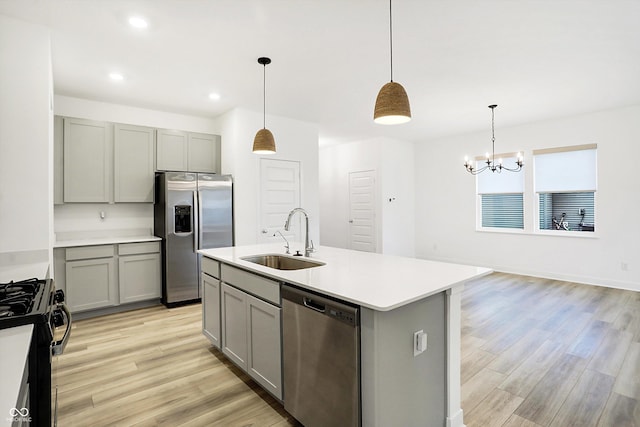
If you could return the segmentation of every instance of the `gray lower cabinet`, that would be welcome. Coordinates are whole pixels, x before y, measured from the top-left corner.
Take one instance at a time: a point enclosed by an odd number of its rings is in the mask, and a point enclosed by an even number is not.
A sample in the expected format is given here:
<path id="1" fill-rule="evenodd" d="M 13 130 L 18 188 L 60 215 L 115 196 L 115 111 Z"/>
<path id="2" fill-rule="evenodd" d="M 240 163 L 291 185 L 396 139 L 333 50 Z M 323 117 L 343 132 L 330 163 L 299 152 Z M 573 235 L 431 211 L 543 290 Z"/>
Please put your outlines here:
<path id="1" fill-rule="evenodd" d="M 279 283 L 227 265 L 221 264 L 221 290 L 220 294 L 221 316 L 221 330 L 222 352 L 237 365 L 247 372 L 254 380 L 278 399 L 282 399 L 282 365 L 281 342 L 281 308 L 275 303 L 279 301 Z M 254 291 L 259 296 L 267 288 L 264 296 L 272 302 L 253 295 L 238 288 Z M 230 279 L 234 280 L 230 285 L 225 281 Z"/>
<path id="2" fill-rule="evenodd" d="M 223 282 L 221 291 L 222 337 L 222 352 L 236 364 L 247 372 L 247 354 L 248 342 L 247 338 L 246 293 L 224 283 Z"/>
<path id="3" fill-rule="evenodd" d="M 160 243 L 156 241 L 134 243 L 118 244 L 118 269 L 119 301 L 122 304 L 153 299 L 161 297 L 161 266 Z"/>
<path id="4" fill-rule="evenodd" d="M 247 294 L 247 324 L 248 338 L 247 371 L 252 378 L 277 398 L 282 399 L 282 365 L 281 342 L 281 308 Z"/>
<path id="5" fill-rule="evenodd" d="M 68 307 L 73 312 L 86 311 L 135 302 L 159 299 L 161 295 L 161 262 L 159 241 L 66 248 L 64 264 L 65 276 L 55 275 L 56 286 L 64 290 Z"/>
<path id="6" fill-rule="evenodd" d="M 211 342 L 216 348 L 220 349 L 221 345 L 220 332 L 221 328 L 220 295 L 220 281 L 217 279 L 202 272 L 201 277 L 202 293 L 203 297 L 202 301 L 203 317 L 203 333 Z"/>
<path id="7" fill-rule="evenodd" d="M 115 270 L 115 261 L 113 257 L 113 245 L 103 245 L 98 246 L 71 248 L 67 249 L 65 270 L 66 276 L 66 299 L 69 309 L 73 312 L 90 310 L 118 304 L 117 281 Z"/>

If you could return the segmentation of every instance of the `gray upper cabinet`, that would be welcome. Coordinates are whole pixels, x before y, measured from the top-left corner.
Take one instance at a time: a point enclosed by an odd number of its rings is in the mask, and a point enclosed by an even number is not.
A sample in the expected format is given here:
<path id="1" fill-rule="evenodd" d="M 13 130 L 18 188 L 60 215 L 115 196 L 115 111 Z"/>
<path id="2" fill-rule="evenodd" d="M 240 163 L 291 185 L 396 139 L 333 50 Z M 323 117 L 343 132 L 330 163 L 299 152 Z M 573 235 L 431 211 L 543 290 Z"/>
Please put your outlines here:
<path id="1" fill-rule="evenodd" d="M 114 202 L 154 202 L 154 129 L 145 127 L 119 124 L 115 124 L 114 131 Z"/>
<path id="2" fill-rule="evenodd" d="M 63 143 L 64 119 L 60 116 L 55 116 L 54 119 L 54 167 L 53 165 L 54 173 L 54 204 L 64 204 L 63 189 L 63 157 Z"/>
<path id="3" fill-rule="evenodd" d="M 197 172 L 220 173 L 220 136 L 214 135 L 193 133 L 189 133 L 188 138 L 188 161 L 187 170 L 193 172 Z"/>
<path id="4" fill-rule="evenodd" d="M 186 171 L 188 164 L 188 133 L 175 130 L 157 129 L 157 169 L 171 171 Z"/>
<path id="5" fill-rule="evenodd" d="M 107 123 L 81 119 L 65 118 L 64 123 L 63 145 L 64 191 L 63 196 L 64 202 L 109 202 L 111 198 L 112 150 L 111 125 Z"/>
<path id="6" fill-rule="evenodd" d="M 157 170 L 220 173 L 220 155 L 221 149 L 220 142 L 220 136 L 171 130 L 159 129 L 157 132 Z"/>
<path id="7" fill-rule="evenodd" d="M 54 204 L 75 203 L 154 203 L 154 171 L 181 171 L 211 173 L 221 173 L 221 138 L 217 135 L 203 134 L 176 130 L 158 129 L 142 126 L 103 122 L 69 117 L 54 116 L 53 162 L 54 166 Z"/>

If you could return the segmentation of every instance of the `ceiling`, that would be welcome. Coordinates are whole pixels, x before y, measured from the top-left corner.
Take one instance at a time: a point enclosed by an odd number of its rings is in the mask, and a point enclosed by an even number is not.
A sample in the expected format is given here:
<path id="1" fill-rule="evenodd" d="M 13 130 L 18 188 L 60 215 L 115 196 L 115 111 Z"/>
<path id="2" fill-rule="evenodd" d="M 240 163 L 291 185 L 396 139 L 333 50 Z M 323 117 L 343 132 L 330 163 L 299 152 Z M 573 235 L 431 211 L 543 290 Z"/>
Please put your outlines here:
<path id="1" fill-rule="evenodd" d="M 402 84 L 408 92 L 414 120 L 407 124 L 386 127 L 372 123 L 374 101 L 380 87 L 389 80 L 388 0 L 162 0 L 134 1 L 112 0 L 0 0 L 0 13 L 48 26 L 51 32 L 54 90 L 58 94 L 213 118 L 237 106 L 261 112 L 263 67 L 257 63 L 258 56 L 270 56 L 274 62 L 266 68 L 267 113 L 317 123 L 322 142 L 331 143 L 380 136 L 420 142 L 442 136 L 490 129 L 489 104 L 496 103 L 496 128 L 640 103 L 640 0 L 395 0 L 393 4 L 394 80 Z M 145 31 L 130 27 L 127 21 L 130 15 L 143 15 L 150 23 Z M 112 70 L 122 72 L 126 78 L 117 84 L 107 77 Z M 220 93 L 221 99 L 214 102 L 207 97 L 210 92 Z"/>

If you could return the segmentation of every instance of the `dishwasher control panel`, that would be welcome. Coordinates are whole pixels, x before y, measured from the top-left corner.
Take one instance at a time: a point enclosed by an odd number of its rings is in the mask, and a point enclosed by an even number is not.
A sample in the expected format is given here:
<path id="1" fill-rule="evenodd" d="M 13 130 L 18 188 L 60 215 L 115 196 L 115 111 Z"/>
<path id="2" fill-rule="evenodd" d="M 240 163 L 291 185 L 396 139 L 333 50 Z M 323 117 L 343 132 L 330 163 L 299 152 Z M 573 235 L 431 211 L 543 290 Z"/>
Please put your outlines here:
<path id="1" fill-rule="evenodd" d="M 345 311 L 341 310 L 328 306 L 327 309 L 327 314 L 330 316 L 349 324 L 354 325 L 357 323 L 356 320 L 357 310 L 355 313 L 352 311 Z"/>

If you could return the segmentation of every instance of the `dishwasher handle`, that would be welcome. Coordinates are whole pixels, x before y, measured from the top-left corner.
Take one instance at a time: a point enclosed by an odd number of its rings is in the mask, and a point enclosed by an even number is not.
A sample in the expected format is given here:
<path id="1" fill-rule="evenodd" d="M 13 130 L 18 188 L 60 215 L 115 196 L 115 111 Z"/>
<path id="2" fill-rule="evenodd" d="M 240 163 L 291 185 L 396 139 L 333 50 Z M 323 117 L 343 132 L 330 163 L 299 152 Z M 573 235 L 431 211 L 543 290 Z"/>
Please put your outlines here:
<path id="1" fill-rule="evenodd" d="M 326 309 L 325 305 L 315 301 L 312 299 L 307 297 L 303 297 L 303 302 L 304 306 L 321 313 L 325 313 Z"/>
<path id="2" fill-rule="evenodd" d="M 353 327 L 359 327 L 360 322 L 359 313 L 359 307 L 349 303 L 329 298 L 309 292 L 284 284 L 281 290 L 283 312 L 292 309 L 292 304 L 307 308 L 314 311 L 347 324 Z"/>

